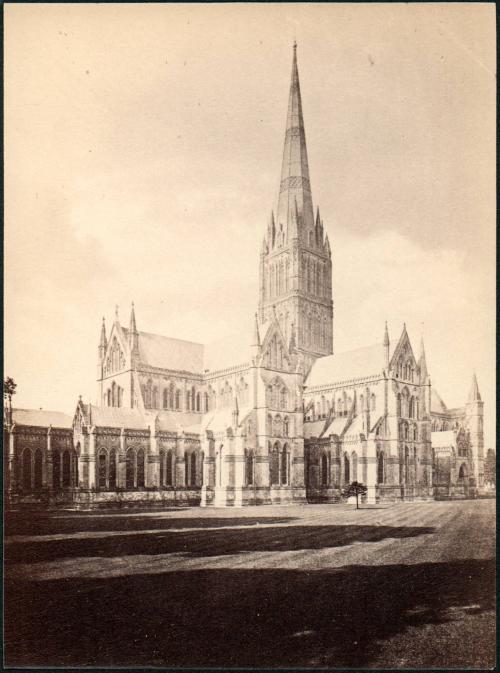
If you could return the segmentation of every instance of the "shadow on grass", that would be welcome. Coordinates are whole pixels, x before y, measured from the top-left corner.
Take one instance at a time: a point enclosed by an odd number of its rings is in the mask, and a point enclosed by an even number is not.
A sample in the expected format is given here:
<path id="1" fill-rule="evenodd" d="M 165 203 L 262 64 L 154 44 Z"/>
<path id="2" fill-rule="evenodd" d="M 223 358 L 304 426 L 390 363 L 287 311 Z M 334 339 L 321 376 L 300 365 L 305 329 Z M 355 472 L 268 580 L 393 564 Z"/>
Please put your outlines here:
<path id="1" fill-rule="evenodd" d="M 386 663 L 383 657 L 387 641 L 401 633 L 405 636 L 404 650 L 408 667 L 418 667 L 424 649 L 435 648 L 433 668 L 491 667 L 494 663 L 494 627 L 478 629 L 469 640 L 457 610 L 471 609 L 477 616 L 494 609 L 494 560 L 464 560 L 451 562 L 409 565 L 351 566 L 321 571 L 273 570 L 203 570 L 103 579 L 86 579 L 8 584 L 5 588 L 5 649 L 7 666 L 68 666 L 259 667 L 368 667 L 375 661 Z M 432 628 L 420 636 L 420 648 L 415 648 L 410 626 L 446 624 L 450 635 L 446 640 Z"/>
<path id="2" fill-rule="evenodd" d="M 214 528 L 234 525 L 251 526 L 258 524 L 283 523 L 294 521 L 296 517 L 256 516 L 227 517 L 201 516 L 183 517 L 142 515 L 135 512 L 132 514 L 118 511 L 112 514 L 92 513 L 41 514 L 27 515 L 23 512 L 7 513 L 5 520 L 4 532 L 5 536 L 20 535 L 32 536 L 58 534 L 68 534 L 82 532 L 107 532 L 122 531 L 163 530 L 171 528 Z M 161 511 L 168 512 L 179 512 L 179 508 Z"/>
<path id="3" fill-rule="evenodd" d="M 4 564 L 46 562 L 64 558 L 87 557 L 116 557 L 178 553 L 188 554 L 194 557 L 206 557 L 247 552 L 279 552 L 347 546 L 357 542 L 379 542 L 388 538 L 401 539 L 431 534 L 436 530 L 431 527 L 390 526 L 374 525 L 301 525 L 236 528 L 230 529 L 173 532 L 165 531 L 143 534 L 128 534 L 96 538 L 70 539 L 42 541 L 12 542 L 5 546 Z M 239 525 L 246 519 L 225 519 L 226 526 Z M 178 520 L 177 525 L 182 526 L 186 519 Z"/>

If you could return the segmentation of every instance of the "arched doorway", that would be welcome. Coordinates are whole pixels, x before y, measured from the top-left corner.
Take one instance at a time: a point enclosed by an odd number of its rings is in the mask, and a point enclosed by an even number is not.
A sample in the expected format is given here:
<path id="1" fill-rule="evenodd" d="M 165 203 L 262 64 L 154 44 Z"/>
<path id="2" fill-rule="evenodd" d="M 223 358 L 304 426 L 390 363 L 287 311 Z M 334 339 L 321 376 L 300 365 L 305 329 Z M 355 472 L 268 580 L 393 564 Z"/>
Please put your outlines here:
<path id="1" fill-rule="evenodd" d="M 458 472 L 457 485 L 462 493 L 466 496 L 468 493 L 468 488 L 469 484 L 468 473 L 467 467 L 465 463 L 462 463 L 460 467 Z"/>

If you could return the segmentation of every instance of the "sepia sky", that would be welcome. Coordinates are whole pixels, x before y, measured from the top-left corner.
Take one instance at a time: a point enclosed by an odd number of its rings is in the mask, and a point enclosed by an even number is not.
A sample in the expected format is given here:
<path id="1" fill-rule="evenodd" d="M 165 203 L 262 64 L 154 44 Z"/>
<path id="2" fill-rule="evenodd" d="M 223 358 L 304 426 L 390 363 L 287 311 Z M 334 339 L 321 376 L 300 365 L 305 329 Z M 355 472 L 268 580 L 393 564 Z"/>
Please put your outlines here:
<path id="1" fill-rule="evenodd" d="M 319 207 L 333 248 L 334 346 L 336 353 L 382 340 L 386 318 L 392 342 L 399 338 L 404 320 L 416 351 L 423 330 L 431 381 L 450 408 L 465 403 L 474 369 L 485 404 L 485 447 L 494 446 L 495 386 L 495 12 L 494 4 L 400 4 L 120 4 L 6 4 L 5 15 L 5 372 L 18 382 L 15 406 L 73 411 L 79 394 L 96 402 L 97 345 L 102 315 L 110 328 L 117 303 L 122 324 L 128 325 L 131 300 L 135 300 L 138 329 L 206 343 L 237 330 L 251 320 L 256 307 L 260 243 L 278 192 L 293 43 L 296 37 L 313 200 Z"/>

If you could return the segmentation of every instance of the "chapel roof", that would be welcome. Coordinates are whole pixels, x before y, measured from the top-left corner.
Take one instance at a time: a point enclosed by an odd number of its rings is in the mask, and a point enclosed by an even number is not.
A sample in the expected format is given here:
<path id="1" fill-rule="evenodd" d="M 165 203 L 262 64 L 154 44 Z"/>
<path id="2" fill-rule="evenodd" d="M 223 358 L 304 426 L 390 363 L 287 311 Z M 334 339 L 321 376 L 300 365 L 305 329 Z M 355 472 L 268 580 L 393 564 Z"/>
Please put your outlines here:
<path id="1" fill-rule="evenodd" d="M 123 427 L 129 429 L 146 429 L 150 426 L 144 414 L 137 409 L 133 409 L 122 407 L 110 407 L 89 405 L 88 412 L 90 416 L 89 422 L 94 426 L 107 427 Z"/>
<path id="2" fill-rule="evenodd" d="M 43 427 L 71 428 L 73 419 L 71 415 L 62 412 L 38 409 L 26 409 L 12 408 L 12 424 L 21 425 Z"/>

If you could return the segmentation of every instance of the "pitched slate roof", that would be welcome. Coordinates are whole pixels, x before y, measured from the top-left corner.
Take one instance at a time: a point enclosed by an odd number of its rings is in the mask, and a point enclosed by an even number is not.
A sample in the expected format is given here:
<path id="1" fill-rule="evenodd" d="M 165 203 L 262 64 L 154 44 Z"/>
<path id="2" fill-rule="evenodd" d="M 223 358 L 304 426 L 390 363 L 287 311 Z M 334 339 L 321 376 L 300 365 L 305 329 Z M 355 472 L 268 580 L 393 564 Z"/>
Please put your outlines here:
<path id="1" fill-rule="evenodd" d="M 443 413 L 448 411 L 445 404 L 437 392 L 433 387 L 431 390 L 431 412 Z"/>
<path id="2" fill-rule="evenodd" d="M 73 417 L 62 412 L 56 411 L 28 409 L 22 409 L 12 408 L 12 420 L 14 424 L 30 426 L 47 427 L 51 426 L 59 428 L 72 428 Z"/>
<path id="3" fill-rule="evenodd" d="M 251 352 L 250 347 L 253 340 L 252 330 L 244 329 L 239 332 L 222 339 L 213 342 L 206 345 L 204 349 L 203 369 L 210 371 L 217 371 L 251 362 Z"/>
<path id="4" fill-rule="evenodd" d="M 149 425 L 145 416 L 139 410 L 121 407 L 120 408 L 89 405 L 90 422 L 93 426 L 108 427 L 135 429 L 147 429 Z"/>
<path id="5" fill-rule="evenodd" d="M 441 431 L 437 432 L 431 432 L 431 443 L 433 448 L 447 447 L 451 447 L 456 445 L 456 436 L 454 431 Z"/>
<path id="6" fill-rule="evenodd" d="M 217 409 L 207 413 L 203 419 L 202 426 L 203 430 L 210 430 L 216 432 L 224 431 L 233 424 L 233 406 L 229 406 L 221 409 Z M 240 425 L 252 409 L 251 405 L 247 405 L 239 407 L 238 421 Z"/>
<path id="7" fill-rule="evenodd" d="M 190 432 L 199 432 L 202 420 L 202 415 L 198 413 L 186 412 L 175 412 L 167 410 L 149 410 L 144 414 L 148 425 L 154 430 L 157 416 L 158 418 L 158 426 L 159 430 L 180 433 L 183 431 Z"/>
<path id="8" fill-rule="evenodd" d="M 339 383 L 345 381 L 381 374 L 384 368 L 385 360 L 384 347 L 380 344 L 360 348 L 348 352 L 331 355 L 319 358 L 314 362 L 306 382 L 307 387 Z"/>
<path id="9" fill-rule="evenodd" d="M 307 439 L 314 438 L 319 438 L 323 436 L 323 431 L 325 427 L 325 419 L 315 420 L 316 421 L 305 422 L 303 425 L 304 438 Z"/>
<path id="10" fill-rule="evenodd" d="M 204 348 L 202 344 L 163 336 L 145 332 L 139 332 L 139 345 L 140 361 L 145 364 L 154 367 L 183 371 L 187 371 L 201 374 L 203 370 L 203 352 Z"/>

